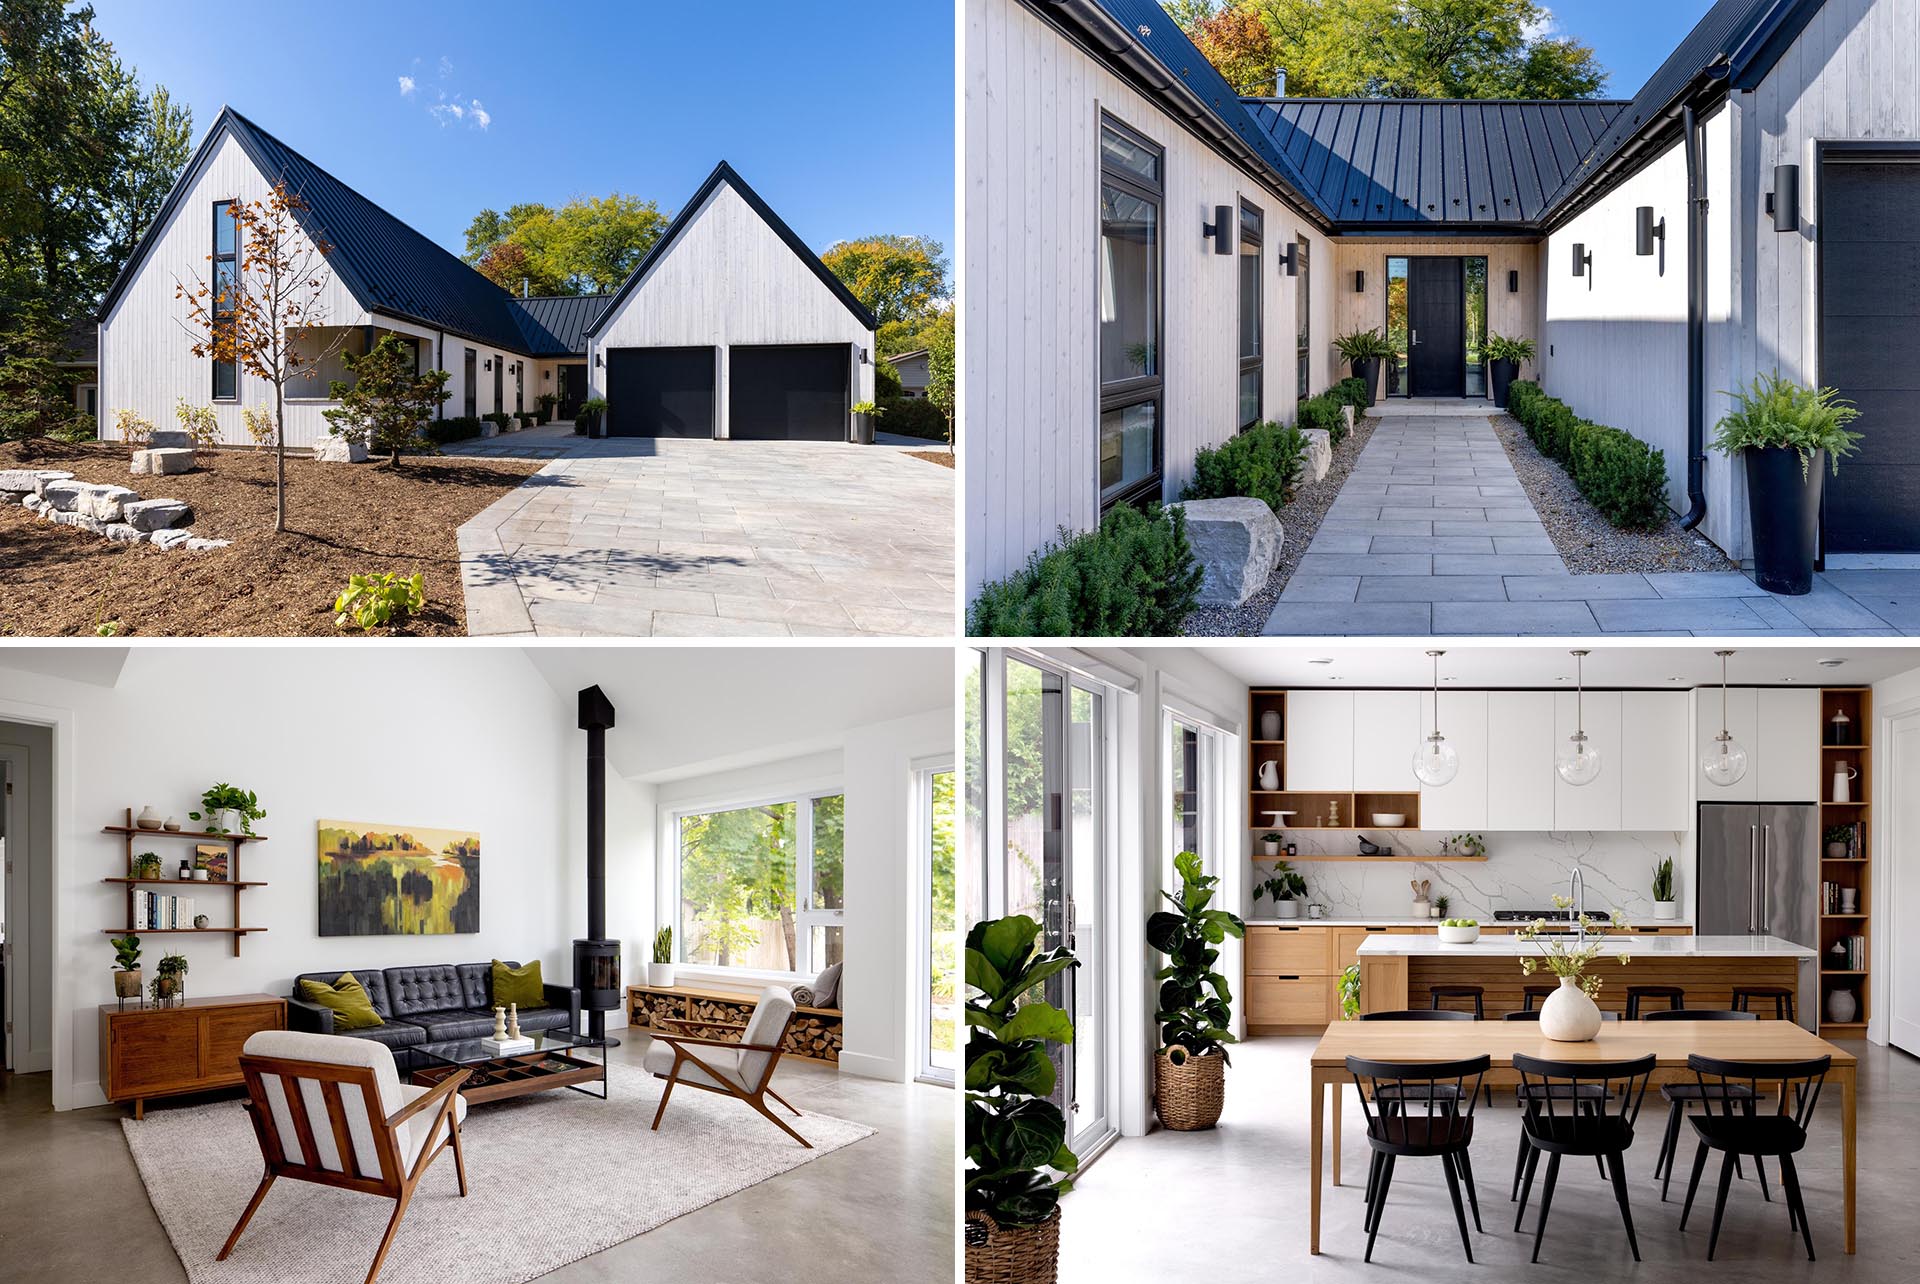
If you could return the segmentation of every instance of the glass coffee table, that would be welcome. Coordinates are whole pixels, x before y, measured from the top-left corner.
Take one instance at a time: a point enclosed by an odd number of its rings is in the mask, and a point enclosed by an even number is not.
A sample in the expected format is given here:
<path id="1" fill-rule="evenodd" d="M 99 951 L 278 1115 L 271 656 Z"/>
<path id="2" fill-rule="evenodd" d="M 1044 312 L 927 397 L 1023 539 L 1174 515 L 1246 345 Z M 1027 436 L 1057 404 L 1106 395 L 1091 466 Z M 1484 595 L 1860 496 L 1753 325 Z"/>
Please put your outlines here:
<path id="1" fill-rule="evenodd" d="M 536 1045 L 531 1051 L 503 1055 L 492 1052 L 478 1039 L 438 1042 L 411 1047 L 413 1084 L 430 1087 L 458 1069 L 470 1071 L 459 1092 L 471 1104 L 562 1088 L 605 1100 L 608 1094 L 605 1060 L 607 1041 L 560 1030 L 526 1032 Z M 597 1094 L 580 1085 L 596 1083 L 600 1086 Z M 582 1054 L 594 1050 L 599 1052 L 598 1060 Z"/>

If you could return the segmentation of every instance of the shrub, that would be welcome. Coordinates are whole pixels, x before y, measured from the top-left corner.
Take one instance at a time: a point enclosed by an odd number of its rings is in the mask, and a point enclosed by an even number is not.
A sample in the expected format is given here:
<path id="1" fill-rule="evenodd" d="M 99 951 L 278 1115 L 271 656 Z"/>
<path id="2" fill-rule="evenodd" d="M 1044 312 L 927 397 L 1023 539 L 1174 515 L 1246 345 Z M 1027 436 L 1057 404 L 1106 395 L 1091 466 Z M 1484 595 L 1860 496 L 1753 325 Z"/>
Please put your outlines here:
<path id="1" fill-rule="evenodd" d="M 896 371 L 886 360 L 883 359 L 875 364 L 875 394 L 877 399 L 883 402 L 894 399 L 900 399 L 903 395 L 903 386 Z"/>
<path id="2" fill-rule="evenodd" d="M 260 449 L 274 446 L 277 437 L 276 426 L 272 413 L 264 407 L 255 407 L 249 406 L 242 409 L 243 426 L 253 444 Z"/>
<path id="3" fill-rule="evenodd" d="M 1366 381 L 1357 376 L 1351 376 L 1336 383 L 1327 393 L 1343 405 L 1351 405 L 1357 409 L 1365 407 L 1367 403 L 1367 390 Z"/>
<path id="4" fill-rule="evenodd" d="M 1241 495 L 1265 501 L 1277 514 L 1293 496 L 1306 450 L 1306 441 L 1299 428 L 1265 421 L 1216 448 L 1202 448 L 1195 457 L 1194 476 L 1182 492 L 1182 499 L 1209 499 Z"/>
<path id="5" fill-rule="evenodd" d="M 949 438 L 949 427 L 945 417 L 931 401 L 918 398 L 883 398 L 880 402 L 884 428 L 887 432 L 945 443 Z"/>
<path id="6" fill-rule="evenodd" d="M 1509 411 L 1519 420 L 1542 453 L 1561 464 L 1581 493 L 1611 524 L 1633 529 L 1655 525 L 1665 517 L 1666 470 L 1663 452 L 1623 431 L 1582 420 L 1567 406 L 1542 392 L 1536 382 L 1516 380 L 1509 389 Z"/>
<path id="7" fill-rule="evenodd" d="M 129 408 L 119 408 L 114 411 L 115 431 L 132 450 L 146 449 L 155 430 L 153 423 Z"/>
<path id="8" fill-rule="evenodd" d="M 481 420 L 495 424 L 498 431 L 503 432 L 511 431 L 513 423 L 512 415 L 504 412 L 492 412 L 480 416 Z"/>
<path id="9" fill-rule="evenodd" d="M 1150 504 L 1144 512 L 1124 504 L 1111 509 L 1097 530 L 1074 535 L 1063 530 L 1061 543 L 1038 550 L 1020 572 L 984 586 L 969 610 L 969 633 L 978 636 L 1173 636 L 1196 604 L 1202 573 L 1191 552 L 1182 511 Z"/>
<path id="10" fill-rule="evenodd" d="M 1347 430 L 1343 411 L 1345 403 L 1328 392 L 1301 402 L 1297 418 L 1298 426 L 1302 429 L 1321 429 L 1328 432 L 1330 444 L 1337 446 L 1344 438 Z"/>
<path id="11" fill-rule="evenodd" d="M 482 433 L 481 419 L 474 417 L 456 417 L 434 421 L 428 424 L 422 434 L 431 444 L 440 445 L 481 437 Z"/>
<path id="12" fill-rule="evenodd" d="M 539 414 L 532 412 L 516 412 L 515 417 L 522 429 L 533 427 L 540 422 Z"/>
<path id="13" fill-rule="evenodd" d="M 606 412 L 608 404 L 604 398 L 594 397 L 583 402 L 575 418 L 576 432 L 591 436 L 598 428 Z"/>
<path id="14" fill-rule="evenodd" d="M 180 427 L 188 436 L 195 451 L 210 451 L 219 444 L 220 430 L 216 414 L 211 406 L 193 406 L 183 398 L 176 398 L 175 414 Z"/>
<path id="15" fill-rule="evenodd" d="M 352 623 L 366 633 L 389 624 L 425 606 L 423 576 L 417 573 L 409 578 L 394 573 L 379 573 L 370 575 L 352 574 L 348 586 L 335 601 L 336 625 L 343 628 Z"/>

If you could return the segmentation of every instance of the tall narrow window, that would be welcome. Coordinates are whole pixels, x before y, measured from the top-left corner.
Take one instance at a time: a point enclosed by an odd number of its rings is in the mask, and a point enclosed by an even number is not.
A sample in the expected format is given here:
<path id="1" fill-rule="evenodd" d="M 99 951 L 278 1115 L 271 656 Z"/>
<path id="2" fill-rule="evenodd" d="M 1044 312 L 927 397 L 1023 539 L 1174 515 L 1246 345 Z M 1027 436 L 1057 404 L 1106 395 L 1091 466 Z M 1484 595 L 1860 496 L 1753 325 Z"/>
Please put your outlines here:
<path id="1" fill-rule="evenodd" d="M 1162 366 L 1160 360 L 1163 253 L 1160 228 L 1164 193 L 1161 149 L 1111 121 L 1104 121 L 1101 136 L 1101 238 L 1099 305 L 1101 405 L 1099 448 L 1100 495 L 1103 506 L 1158 492 L 1161 469 Z"/>
<path id="2" fill-rule="evenodd" d="M 1483 398 L 1487 395 L 1485 359 L 1483 349 L 1487 331 L 1487 259 L 1483 257 L 1467 257 L 1462 260 L 1464 289 L 1465 349 L 1465 396 L 1472 398 Z"/>
<path id="3" fill-rule="evenodd" d="M 1308 243 L 1305 238 L 1298 238 L 1296 244 L 1297 269 L 1296 288 L 1296 392 L 1299 399 L 1304 400 L 1310 395 L 1309 382 L 1309 357 L 1311 349 L 1311 298 Z"/>
<path id="4" fill-rule="evenodd" d="M 478 367 L 476 350 L 467 347 L 464 351 L 463 374 L 463 392 L 464 414 L 467 418 L 477 418 L 477 385 Z"/>
<path id="5" fill-rule="evenodd" d="M 1407 257 L 1391 256 L 1386 259 L 1386 337 L 1394 349 L 1387 366 L 1386 396 L 1409 396 L 1408 375 L 1409 348 L 1408 291 L 1409 267 Z"/>
<path id="6" fill-rule="evenodd" d="M 232 201 L 220 201 L 213 204 L 213 225 L 212 284 L 215 295 L 213 309 L 216 325 L 230 325 L 237 310 L 240 285 L 237 243 L 237 227 L 232 215 Z M 239 395 L 238 368 L 235 363 L 215 359 L 212 364 L 212 399 L 216 401 L 236 401 Z"/>
<path id="7" fill-rule="evenodd" d="M 492 360 L 493 372 L 493 413 L 501 413 L 504 407 L 503 392 L 504 358 L 497 354 Z"/>
<path id="8" fill-rule="evenodd" d="M 1260 210 L 1243 202 L 1240 208 L 1239 270 L 1239 423 L 1243 431 L 1260 421 L 1262 407 L 1263 333 L 1263 301 L 1261 263 L 1263 218 Z"/>
<path id="9" fill-rule="evenodd" d="M 517 360 L 514 364 L 515 380 L 515 398 L 516 414 L 524 413 L 524 363 Z"/>
<path id="10" fill-rule="evenodd" d="M 956 1038 L 959 1015 L 959 937 L 956 924 L 955 772 L 949 768 L 919 772 L 915 780 L 925 827 L 924 882 L 927 891 L 926 950 L 922 1013 L 922 1051 L 920 1079 L 953 1084 L 959 1061 Z"/>

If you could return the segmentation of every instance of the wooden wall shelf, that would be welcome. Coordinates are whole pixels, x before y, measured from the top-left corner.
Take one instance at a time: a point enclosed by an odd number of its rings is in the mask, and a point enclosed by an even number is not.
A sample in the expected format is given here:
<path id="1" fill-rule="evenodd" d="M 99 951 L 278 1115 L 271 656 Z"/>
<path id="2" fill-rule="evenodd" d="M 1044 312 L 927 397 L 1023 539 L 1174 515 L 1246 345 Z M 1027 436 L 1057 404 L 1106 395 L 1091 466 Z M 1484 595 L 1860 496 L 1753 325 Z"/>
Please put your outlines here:
<path id="1" fill-rule="evenodd" d="M 264 928 L 239 926 L 241 890 L 266 885 L 263 881 L 247 881 L 239 879 L 241 850 L 245 843 L 266 841 L 263 835 L 140 828 L 134 822 L 134 810 L 128 807 L 123 824 L 102 826 L 102 832 L 123 837 L 125 869 L 133 870 L 136 840 L 160 838 L 224 844 L 229 848 L 228 879 L 203 881 L 174 878 L 140 878 L 129 875 L 103 877 L 102 883 L 126 887 L 125 926 L 100 929 L 108 935 L 202 934 L 231 936 L 233 956 L 238 957 L 243 936 L 268 930 Z M 145 886 L 204 889 L 210 894 L 217 889 L 230 892 L 232 926 L 149 929 L 134 925 L 136 888 Z"/>
<path id="2" fill-rule="evenodd" d="M 1819 1027 L 1822 1033 L 1856 1033 L 1865 1030 L 1870 1013 L 1872 916 L 1870 906 L 1872 841 L 1872 740 L 1874 730 L 1871 687 L 1823 688 L 1819 724 L 1821 777 L 1819 880 L 1855 890 L 1855 912 L 1828 911 L 1823 886 L 1816 889 L 1822 896 L 1819 920 Z M 1858 826 L 1857 855 L 1837 858 L 1825 856 L 1825 829 L 1830 826 Z M 1853 782 L 1856 798 L 1844 803 L 1825 800 L 1837 762 L 1847 761 L 1860 772 Z M 1837 942 L 1856 936 L 1866 941 L 1865 955 L 1859 968 L 1831 967 L 1829 950 Z M 1852 990 L 1857 1004 L 1856 1019 L 1846 1022 L 1826 1020 L 1827 994 L 1839 989 Z M 1825 732 L 1836 712 L 1845 712 L 1854 730 L 1851 744 L 1826 745 Z"/>
<path id="3" fill-rule="evenodd" d="M 1484 856 L 1437 855 L 1433 856 L 1399 855 L 1384 856 L 1299 854 L 1291 856 L 1285 854 L 1271 855 L 1257 853 L 1251 858 L 1256 861 L 1277 861 L 1284 860 L 1294 863 L 1357 862 L 1377 864 L 1398 863 L 1452 863 L 1485 862 L 1488 858 Z"/>
<path id="4" fill-rule="evenodd" d="M 253 841 L 266 841 L 265 836 L 242 833 L 212 833 L 208 832 L 141 828 L 130 824 L 126 825 L 109 825 L 101 827 L 103 832 L 116 834 L 226 842 L 238 844 Z"/>

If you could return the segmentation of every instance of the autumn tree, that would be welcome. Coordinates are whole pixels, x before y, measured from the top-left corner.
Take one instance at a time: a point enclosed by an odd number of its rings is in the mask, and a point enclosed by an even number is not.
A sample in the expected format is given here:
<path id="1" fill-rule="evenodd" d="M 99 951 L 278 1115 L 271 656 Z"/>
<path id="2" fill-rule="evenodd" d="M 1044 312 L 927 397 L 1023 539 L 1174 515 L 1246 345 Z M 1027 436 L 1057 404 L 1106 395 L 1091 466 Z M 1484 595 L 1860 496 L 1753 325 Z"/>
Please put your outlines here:
<path id="1" fill-rule="evenodd" d="M 523 276 L 535 291 L 552 294 L 604 293 L 618 288 L 667 228 L 669 220 L 655 203 L 616 192 L 605 197 L 577 197 L 556 209 L 540 203 L 513 204 L 504 214 L 488 208 L 479 212 L 466 231 L 466 260 L 503 287 L 517 293 Z"/>
<path id="2" fill-rule="evenodd" d="M 389 467 L 398 467 L 402 450 L 433 449 L 422 434 L 438 409 L 451 395 L 446 386 L 451 375 L 445 370 L 418 371 L 417 348 L 394 334 L 381 337 L 367 354 L 344 353 L 343 360 L 351 381 L 331 381 L 328 394 L 339 405 L 323 410 L 333 434 L 389 455 Z"/>
<path id="3" fill-rule="evenodd" d="M 227 208 L 234 225 L 237 267 L 209 256 L 209 277 L 176 278 L 176 298 L 187 305 L 184 326 L 192 340 L 190 350 L 195 357 L 228 364 L 271 385 L 274 391 L 275 533 L 286 530 L 286 459 L 285 398 L 288 385 L 316 378 L 319 365 L 339 350 L 347 335 L 344 329 L 328 334 L 324 290 L 331 279 L 325 261 L 332 248 L 324 238 L 303 228 L 299 216 L 308 203 L 282 179 L 260 200 L 232 202 Z"/>
<path id="4" fill-rule="evenodd" d="M 514 241 L 503 241 L 486 250 L 475 266 L 479 272 L 497 285 L 516 295 L 525 292 L 537 295 L 563 294 L 568 292 L 565 282 L 547 275 L 535 262 L 526 247 Z"/>
<path id="5" fill-rule="evenodd" d="M 912 341 L 948 296 L 948 263 L 942 243 L 928 238 L 910 235 L 882 234 L 834 244 L 821 257 L 822 261 L 875 316 L 879 331 L 877 342 L 883 354 L 909 350 L 920 345 Z"/>

